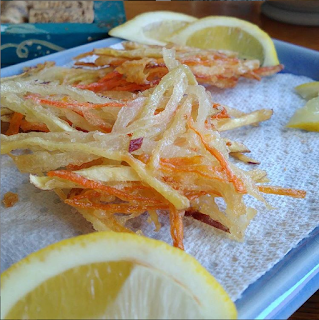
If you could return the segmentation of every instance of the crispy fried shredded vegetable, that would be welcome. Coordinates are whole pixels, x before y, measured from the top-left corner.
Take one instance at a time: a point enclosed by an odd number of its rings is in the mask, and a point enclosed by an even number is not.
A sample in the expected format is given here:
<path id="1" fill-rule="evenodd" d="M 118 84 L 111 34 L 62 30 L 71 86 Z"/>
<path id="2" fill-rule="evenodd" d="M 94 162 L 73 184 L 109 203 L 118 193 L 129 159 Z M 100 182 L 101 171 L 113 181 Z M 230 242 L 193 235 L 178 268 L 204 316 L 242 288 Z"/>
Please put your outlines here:
<path id="1" fill-rule="evenodd" d="M 258 61 L 240 60 L 233 54 L 182 47 L 164 48 L 125 43 L 124 50 L 98 49 L 76 58 L 79 69 L 56 67 L 49 63 L 27 70 L 24 74 L 2 80 L 1 89 L 2 121 L 9 123 L 9 128 L 2 137 L 1 152 L 10 156 L 21 172 L 29 172 L 31 184 L 43 190 L 54 190 L 66 204 L 76 208 L 98 230 L 133 232 L 125 226 L 128 221 L 148 212 L 150 222 L 154 223 L 156 230 L 160 228 L 159 216 L 168 213 L 170 222 L 173 245 L 183 250 L 183 224 L 184 216 L 201 221 L 222 231 L 234 239 L 242 240 L 247 227 L 257 211 L 246 206 L 244 197 L 251 196 L 267 204 L 261 193 L 268 193 L 299 198 L 306 197 L 303 191 L 258 184 L 269 182 L 266 172 L 258 169 L 244 171 L 231 162 L 231 157 L 246 163 L 259 163 L 243 154 L 250 152 L 248 147 L 238 142 L 221 137 L 219 131 L 225 131 L 267 120 L 272 116 L 272 110 L 260 110 L 247 114 L 212 101 L 211 95 L 199 82 L 224 87 L 233 87 L 240 77 L 257 78 L 277 72 L 283 67 L 260 68 Z M 89 65 L 79 60 L 93 54 L 97 55 L 95 62 Z M 28 153 L 10 154 L 15 150 L 28 150 Z M 102 69 L 86 69 L 94 65 Z"/>
<path id="2" fill-rule="evenodd" d="M 98 92 L 110 90 L 116 86 L 119 91 L 122 86 L 127 87 L 125 81 L 131 82 L 141 86 L 149 85 L 151 87 L 157 84 L 164 75 L 168 73 L 169 69 L 164 60 L 161 46 L 152 46 L 144 45 L 132 42 L 123 42 L 124 50 L 119 50 L 108 48 L 101 48 L 76 57 L 76 65 L 81 66 L 110 67 L 114 68 L 111 78 L 107 76 L 105 79 L 101 79 L 88 85 L 79 85 L 83 88 Z M 243 77 L 258 80 L 263 76 L 269 76 L 282 70 L 284 66 L 280 65 L 269 67 L 260 67 L 260 62 L 257 60 L 244 60 L 240 59 L 232 52 L 223 52 L 215 50 L 206 50 L 170 44 L 166 48 L 173 48 L 176 53 L 176 58 L 179 62 L 188 66 L 191 70 L 199 83 L 207 84 L 223 88 L 227 88 L 234 87 L 237 83 L 239 78 Z M 94 55 L 96 59 L 88 64 L 81 60 Z"/>

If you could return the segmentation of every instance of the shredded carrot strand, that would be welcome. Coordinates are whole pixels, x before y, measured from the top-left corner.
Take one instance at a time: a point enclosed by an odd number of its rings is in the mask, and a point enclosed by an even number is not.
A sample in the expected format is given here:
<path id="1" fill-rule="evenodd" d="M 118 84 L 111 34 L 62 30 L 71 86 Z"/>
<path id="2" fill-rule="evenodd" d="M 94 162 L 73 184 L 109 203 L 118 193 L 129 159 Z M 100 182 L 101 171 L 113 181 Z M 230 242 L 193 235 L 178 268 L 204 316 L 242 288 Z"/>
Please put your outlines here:
<path id="1" fill-rule="evenodd" d="M 23 119 L 21 122 L 20 127 L 22 131 L 27 132 L 32 131 L 49 132 L 49 130 L 47 126 L 43 123 L 36 123 L 28 122 L 27 120 Z"/>
<path id="2" fill-rule="evenodd" d="M 225 171 L 229 179 L 233 184 L 237 192 L 242 193 L 247 193 L 245 186 L 241 179 L 237 177 L 236 176 L 232 171 L 229 165 L 224 157 L 221 152 L 220 152 L 215 148 L 209 145 L 205 140 L 201 133 L 194 127 L 192 118 L 190 117 L 188 124 L 190 128 L 191 129 L 199 136 L 202 143 L 205 146 L 206 150 L 210 152 L 218 161 L 222 167 Z"/>
<path id="3" fill-rule="evenodd" d="M 101 183 L 96 181 L 90 180 L 74 172 L 69 171 L 65 170 L 58 170 L 54 171 L 50 171 L 46 174 L 50 177 L 57 177 L 74 182 L 84 187 L 89 189 L 100 190 L 105 192 L 111 195 L 115 195 L 117 197 L 122 200 L 133 200 L 140 201 L 146 203 L 159 203 L 159 200 L 142 197 L 129 194 L 118 189 L 113 187 L 107 186 Z"/>
<path id="4" fill-rule="evenodd" d="M 39 103 L 60 108 L 67 108 L 73 110 L 77 110 L 80 108 L 97 109 L 107 107 L 122 107 L 126 106 L 126 104 L 115 102 L 110 102 L 102 104 L 95 104 L 87 102 L 80 102 L 68 99 L 65 99 L 66 101 L 47 99 L 49 98 L 43 98 L 37 95 L 33 94 L 28 94 L 30 95 L 25 96 L 25 99 L 30 99 Z"/>
<path id="5" fill-rule="evenodd" d="M 77 85 L 78 88 L 83 89 L 87 89 L 95 92 L 99 92 L 108 90 L 119 91 L 142 91 L 147 89 L 156 83 L 146 84 L 137 84 L 132 82 L 128 82 L 124 77 L 123 75 L 118 73 L 119 72 L 114 71 L 112 76 L 108 76 L 108 75 L 98 81 L 99 82 L 92 83 L 88 85 Z"/>
<path id="6" fill-rule="evenodd" d="M 183 218 L 185 211 L 177 211 L 175 207 L 171 206 L 170 211 L 170 216 L 169 214 L 170 219 L 170 223 L 171 229 L 170 229 L 172 240 L 173 238 L 173 246 L 182 249 L 180 250 L 184 250 L 183 239 L 184 235 L 183 226 Z"/>
<path id="7" fill-rule="evenodd" d="M 123 79 L 123 75 L 117 72 L 118 71 L 114 71 L 110 73 L 96 82 L 86 85 L 77 85 L 76 87 L 80 88 L 81 89 L 85 89 L 90 90 L 95 92 L 99 92 L 107 90 L 111 90 L 111 89 L 117 81 L 121 81 Z"/>
<path id="8" fill-rule="evenodd" d="M 69 198 L 79 195 L 83 193 L 83 189 L 79 188 L 72 188 L 69 193 L 67 197 Z"/>
<path id="9" fill-rule="evenodd" d="M 98 80 L 98 83 L 102 83 L 111 79 L 122 77 L 122 75 L 117 71 L 113 71 L 109 73 L 102 78 Z"/>
<path id="10" fill-rule="evenodd" d="M 75 200 L 88 199 L 91 201 L 95 198 L 101 198 L 102 195 L 101 192 L 100 192 L 93 190 L 88 190 L 84 189 L 84 190 L 81 189 L 80 193 L 76 192 L 71 193 L 68 195 L 68 199 Z"/>
<path id="11" fill-rule="evenodd" d="M 79 199 L 75 199 L 74 198 L 70 199 L 66 199 L 65 202 L 66 203 L 72 206 L 82 208 L 101 209 L 104 211 L 112 214 L 119 213 L 125 214 L 140 213 L 150 210 L 166 210 L 168 209 L 168 205 L 164 205 L 160 204 L 156 205 L 134 205 L 126 203 L 120 204 L 108 204 L 94 203 L 86 201 L 79 201 Z"/>
<path id="12" fill-rule="evenodd" d="M 271 194 L 281 195 L 288 196 L 296 198 L 305 198 L 306 194 L 306 191 L 294 189 L 277 187 L 275 186 L 258 186 L 259 191 L 264 193 Z"/>
<path id="13" fill-rule="evenodd" d="M 216 103 L 216 105 L 214 102 L 213 107 L 215 109 L 219 109 L 219 111 L 221 107 L 221 111 L 218 113 L 210 117 L 213 119 L 217 119 L 230 118 L 230 117 L 225 107 L 221 106 L 221 105 Z"/>
<path id="14" fill-rule="evenodd" d="M 113 88 L 123 85 L 127 85 L 128 83 L 125 79 L 121 78 L 120 79 L 114 78 L 116 79 L 112 79 L 104 83 L 105 85 L 105 90 L 113 90 Z"/>
<path id="15" fill-rule="evenodd" d="M 11 135 L 18 134 L 21 123 L 24 116 L 23 114 L 16 112 L 14 112 L 10 121 L 8 130 L 4 133 L 7 135 Z"/>

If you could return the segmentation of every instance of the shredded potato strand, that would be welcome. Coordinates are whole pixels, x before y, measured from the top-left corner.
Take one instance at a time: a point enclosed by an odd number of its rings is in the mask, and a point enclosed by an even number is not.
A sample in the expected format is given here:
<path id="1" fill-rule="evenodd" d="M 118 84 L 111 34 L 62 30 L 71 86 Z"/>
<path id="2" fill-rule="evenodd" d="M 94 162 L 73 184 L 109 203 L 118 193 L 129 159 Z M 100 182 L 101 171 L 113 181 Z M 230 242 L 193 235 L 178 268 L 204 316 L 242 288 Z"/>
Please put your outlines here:
<path id="1" fill-rule="evenodd" d="M 189 127 L 199 136 L 201 141 L 207 150 L 217 159 L 220 164 L 224 169 L 229 179 L 233 182 L 234 186 L 239 193 L 245 193 L 247 192 L 245 187 L 243 183 L 240 178 L 236 177 L 236 176 L 232 171 L 228 163 L 220 152 L 215 148 L 209 145 L 205 140 L 203 136 L 194 126 L 192 118 L 191 117 L 188 123 Z"/>

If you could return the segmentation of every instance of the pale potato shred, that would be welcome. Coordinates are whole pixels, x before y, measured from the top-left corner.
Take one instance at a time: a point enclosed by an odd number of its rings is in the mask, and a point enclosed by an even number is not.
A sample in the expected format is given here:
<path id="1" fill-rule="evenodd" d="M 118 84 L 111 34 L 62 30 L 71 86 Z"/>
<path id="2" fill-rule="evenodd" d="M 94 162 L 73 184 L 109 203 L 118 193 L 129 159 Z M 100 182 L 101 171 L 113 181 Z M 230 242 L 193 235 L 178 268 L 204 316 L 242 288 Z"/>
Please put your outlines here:
<path id="1" fill-rule="evenodd" d="M 30 174 L 30 182 L 42 190 L 54 190 L 64 202 L 74 207 L 98 230 L 107 230 L 133 232 L 126 227 L 126 222 L 147 212 L 156 229 L 160 228 L 158 215 L 169 214 L 172 240 L 175 246 L 183 249 L 183 217 L 188 216 L 220 229 L 233 238 L 239 240 L 243 239 L 246 228 L 255 215 L 256 210 L 245 205 L 244 196 L 249 195 L 267 204 L 260 192 L 304 198 L 304 191 L 261 185 L 269 181 L 265 171 L 259 170 L 244 171 L 230 161 L 230 156 L 248 163 L 259 162 L 242 154 L 251 151 L 241 143 L 221 137 L 219 132 L 257 123 L 270 119 L 272 110 L 261 110 L 248 114 L 214 102 L 210 94 L 197 80 L 204 81 L 201 75 L 205 74 L 208 83 L 223 87 L 233 85 L 240 76 L 256 78 L 261 75 L 276 72 L 282 68 L 259 68 L 257 61 L 241 61 L 229 53 L 222 53 L 177 47 L 173 49 L 143 46 L 127 42 L 124 50 L 98 49 L 93 52 L 99 56 L 93 65 L 104 66 L 98 69 L 57 67 L 49 63 L 37 66 L 18 76 L 2 79 L 1 88 L 2 121 L 8 123 L 8 128 L 2 136 L 1 152 L 10 156 L 21 172 Z M 214 59 L 221 63 L 223 77 L 217 76 L 207 62 Z M 235 67 L 228 72 L 229 63 L 233 63 Z M 151 72 L 154 63 L 156 72 Z M 229 59 L 227 68 L 225 60 Z"/>

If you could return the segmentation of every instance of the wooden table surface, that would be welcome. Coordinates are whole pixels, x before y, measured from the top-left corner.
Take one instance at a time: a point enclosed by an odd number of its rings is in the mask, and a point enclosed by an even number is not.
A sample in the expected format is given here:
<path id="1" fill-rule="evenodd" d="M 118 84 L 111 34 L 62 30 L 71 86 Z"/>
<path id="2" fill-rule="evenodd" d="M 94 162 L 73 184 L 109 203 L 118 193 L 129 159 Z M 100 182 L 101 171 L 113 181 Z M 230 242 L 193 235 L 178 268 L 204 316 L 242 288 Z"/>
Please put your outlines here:
<path id="1" fill-rule="evenodd" d="M 269 34 L 273 38 L 302 46 L 319 51 L 319 27 L 313 27 L 293 25 L 279 22 L 268 18 L 261 13 L 261 8 L 262 1 L 241 1 L 231 2 L 223 1 L 219 2 L 197 1 L 125 1 L 124 3 L 127 19 L 131 19 L 138 14 L 149 11 L 160 10 L 167 10 L 179 12 L 195 16 L 199 18 L 211 15 L 222 15 L 238 17 L 256 24 Z M 319 292 L 317 292 L 292 315 L 288 320 L 315 319 L 319 319 Z"/>

